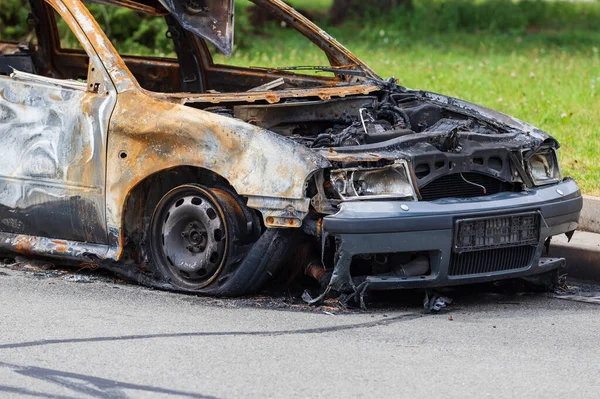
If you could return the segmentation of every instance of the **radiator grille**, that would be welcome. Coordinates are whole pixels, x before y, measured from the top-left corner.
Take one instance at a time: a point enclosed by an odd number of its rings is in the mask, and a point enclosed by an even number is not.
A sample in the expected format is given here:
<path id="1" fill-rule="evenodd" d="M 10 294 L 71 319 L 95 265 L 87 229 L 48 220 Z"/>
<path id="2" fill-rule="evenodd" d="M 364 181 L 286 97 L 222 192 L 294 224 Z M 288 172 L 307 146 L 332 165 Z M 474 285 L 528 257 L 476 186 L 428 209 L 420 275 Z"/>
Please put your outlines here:
<path id="1" fill-rule="evenodd" d="M 453 253 L 452 255 L 448 274 L 451 276 L 459 276 L 479 274 L 484 274 L 519 269 L 528 267 L 532 262 L 536 253 L 536 247 L 531 245 L 524 245 L 514 247 L 491 249 L 471 252 Z"/>
<path id="2" fill-rule="evenodd" d="M 443 198 L 469 198 L 495 194 L 505 191 L 511 191 L 512 185 L 490 176 L 478 173 L 468 172 L 461 175 L 467 180 L 478 185 L 471 184 L 463 180 L 460 173 L 445 175 L 429 183 L 419 190 L 423 201 L 431 201 Z M 476 185 L 484 186 L 486 190 L 485 194 L 482 188 Z"/>

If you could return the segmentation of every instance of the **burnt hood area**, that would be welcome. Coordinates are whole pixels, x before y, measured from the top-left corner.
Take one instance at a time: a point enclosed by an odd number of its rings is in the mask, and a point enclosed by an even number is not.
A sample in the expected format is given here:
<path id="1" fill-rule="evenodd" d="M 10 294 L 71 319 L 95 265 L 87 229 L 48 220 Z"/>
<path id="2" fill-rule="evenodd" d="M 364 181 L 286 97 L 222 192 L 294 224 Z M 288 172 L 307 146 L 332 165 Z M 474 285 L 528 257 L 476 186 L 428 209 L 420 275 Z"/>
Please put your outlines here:
<path id="1" fill-rule="evenodd" d="M 543 146 L 558 147 L 558 143 L 545 133 L 507 115 L 459 100 L 427 92 L 410 90 L 394 85 L 388 85 L 379 92 L 368 95 L 323 100 L 313 99 L 293 99 L 274 104 L 240 104 L 229 108 L 217 107 L 209 110 L 234 117 L 277 133 L 320 153 L 331 162 L 334 167 L 369 167 L 389 164 L 398 159 L 407 159 L 412 166 L 415 179 L 420 188 L 444 175 L 473 172 L 492 176 L 500 181 L 516 183 L 528 183 L 523 167 L 523 154 Z"/>

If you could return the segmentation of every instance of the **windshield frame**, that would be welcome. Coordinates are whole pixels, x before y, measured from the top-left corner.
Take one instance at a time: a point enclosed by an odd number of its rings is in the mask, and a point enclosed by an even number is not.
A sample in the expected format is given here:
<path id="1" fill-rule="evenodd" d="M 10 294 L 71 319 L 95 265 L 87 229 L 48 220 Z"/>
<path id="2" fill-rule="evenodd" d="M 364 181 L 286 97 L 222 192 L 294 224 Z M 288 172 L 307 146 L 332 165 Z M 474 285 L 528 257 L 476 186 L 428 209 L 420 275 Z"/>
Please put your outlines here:
<path id="1" fill-rule="evenodd" d="M 381 79 L 369 66 L 313 22 L 282 0 L 248 0 L 265 9 L 279 20 L 295 30 L 312 42 L 325 53 L 332 67 L 346 67 L 350 66 L 354 69 L 363 71 L 367 77 L 379 80 Z M 135 11 L 158 15 L 164 15 L 168 13 L 161 0 L 82 0 L 94 3 L 113 5 L 131 9 Z M 211 38 L 192 32 L 195 37 L 208 41 L 216 45 Z M 231 38 L 233 46 L 235 23 L 233 19 Z M 223 53 L 221 46 L 216 46 Z M 227 52 L 223 54 L 230 56 Z"/>
<path id="2" fill-rule="evenodd" d="M 360 70 L 365 73 L 365 77 L 382 80 L 370 67 L 354 54 L 326 32 L 309 19 L 281 0 L 249 0 L 260 7 L 264 7 L 270 11 L 275 17 L 297 31 L 316 45 L 326 54 L 332 67 L 342 67 L 345 69 L 355 69 Z"/>

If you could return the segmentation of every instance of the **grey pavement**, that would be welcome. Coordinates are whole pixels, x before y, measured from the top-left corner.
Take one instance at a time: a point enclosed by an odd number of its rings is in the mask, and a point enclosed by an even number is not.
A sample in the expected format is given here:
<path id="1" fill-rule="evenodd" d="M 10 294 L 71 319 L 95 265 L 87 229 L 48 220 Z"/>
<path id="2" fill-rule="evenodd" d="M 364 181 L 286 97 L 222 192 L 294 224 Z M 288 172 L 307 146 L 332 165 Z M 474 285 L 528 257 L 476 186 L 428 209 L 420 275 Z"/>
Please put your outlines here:
<path id="1" fill-rule="evenodd" d="M 206 397 L 232 398 L 251 397 L 531 397 L 596 398 L 600 389 L 600 305 L 555 299 L 546 294 L 504 294 L 476 293 L 459 296 L 445 314 L 423 315 L 419 303 L 407 297 L 365 312 L 327 312 L 323 309 L 276 310 L 261 298 L 246 300 L 212 299 L 157 291 L 121 282 L 106 275 L 96 278 L 93 272 L 80 276 L 71 272 L 44 273 L 37 270 L 16 270 L 0 267 L 0 396 L 69 398 Z"/>

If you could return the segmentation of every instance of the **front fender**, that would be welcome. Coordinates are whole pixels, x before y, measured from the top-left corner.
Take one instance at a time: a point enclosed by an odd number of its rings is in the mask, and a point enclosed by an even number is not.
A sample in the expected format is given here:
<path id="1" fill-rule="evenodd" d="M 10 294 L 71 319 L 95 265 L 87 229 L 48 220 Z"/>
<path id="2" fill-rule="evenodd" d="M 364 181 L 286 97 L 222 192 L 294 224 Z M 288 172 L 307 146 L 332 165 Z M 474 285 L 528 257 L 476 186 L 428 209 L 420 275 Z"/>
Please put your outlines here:
<path id="1" fill-rule="evenodd" d="M 121 222 L 127 197 L 131 190 L 146 177 L 163 170 L 181 166 L 192 166 L 210 170 L 226 179 L 240 195 L 249 197 L 249 206 L 271 213 L 268 225 L 277 225 L 276 210 L 290 212 L 292 208 L 308 208 L 309 199 L 305 198 L 304 189 L 307 178 L 317 170 L 329 166 L 328 162 L 315 152 L 279 135 L 235 119 L 154 98 L 137 91 L 129 91 L 119 95 L 110 125 L 107 159 L 107 223 L 110 231 L 121 230 Z"/>

